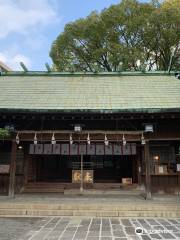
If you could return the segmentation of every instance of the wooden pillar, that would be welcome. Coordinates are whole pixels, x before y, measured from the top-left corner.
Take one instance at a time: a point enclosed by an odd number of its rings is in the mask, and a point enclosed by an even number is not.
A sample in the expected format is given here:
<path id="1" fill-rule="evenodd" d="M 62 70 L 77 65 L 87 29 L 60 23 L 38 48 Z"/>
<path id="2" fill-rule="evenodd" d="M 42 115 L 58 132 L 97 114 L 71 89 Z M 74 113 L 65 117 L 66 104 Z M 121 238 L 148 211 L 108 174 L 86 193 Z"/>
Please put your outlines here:
<path id="1" fill-rule="evenodd" d="M 17 149 L 17 145 L 15 141 L 12 141 L 11 155 L 10 166 L 10 170 L 9 185 L 9 190 L 8 194 L 10 197 L 14 197 L 15 189 L 15 181 L 16 167 L 16 163 Z"/>
<path id="2" fill-rule="evenodd" d="M 84 192 L 83 191 L 83 154 L 81 154 L 81 180 L 80 189 L 80 193 Z"/>
<path id="3" fill-rule="evenodd" d="M 141 147 L 137 147 L 137 166 L 138 170 L 137 168 L 138 174 L 138 184 L 141 188 L 142 182 L 142 176 L 141 178 L 142 170 L 142 152 L 143 148 Z"/>
<path id="4" fill-rule="evenodd" d="M 178 172 L 178 176 L 176 177 L 178 177 L 177 182 L 178 180 L 178 187 L 179 185 L 178 190 L 178 195 L 180 195 L 180 172 Z"/>
<path id="5" fill-rule="evenodd" d="M 24 157 L 24 186 L 27 184 L 28 180 L 28 166 L 29 158 L 28 154 L 25 154 Z"/>
<path id="6" fill-rule="evenodd" d="M 145 147 L 144 151 L 145 155 L 145 181 L 146 195 L 146 199 L 148 200 L 152 198 L 151 189 L 151 173 L 150 164 L 149 149 L 149 141 L 146 140 L 146 143 L 144 147 Z"/>

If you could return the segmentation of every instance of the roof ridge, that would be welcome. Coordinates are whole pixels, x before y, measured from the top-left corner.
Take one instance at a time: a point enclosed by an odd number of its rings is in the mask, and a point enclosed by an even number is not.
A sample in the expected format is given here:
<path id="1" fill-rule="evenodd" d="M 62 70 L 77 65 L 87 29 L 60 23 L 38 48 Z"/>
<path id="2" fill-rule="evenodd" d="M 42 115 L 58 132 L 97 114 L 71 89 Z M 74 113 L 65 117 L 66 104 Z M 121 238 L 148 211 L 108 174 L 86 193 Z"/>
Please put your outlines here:
<path id="1" fill-rule="evenodd" d="M 28 72 L 20 71 L 10 71 L 8 72 L 1 72 L 0 76 L 161 76 L 159 75 L 166 76 L 171 76 L 175 74 L 175 72 L 171 72 L 157 71 L 147 71 L 149 72 L 133 71 L 115 72 L 75 72 L 60 72 L 54 71 L 56 72 L 40 71 L 26 71 Z"/>

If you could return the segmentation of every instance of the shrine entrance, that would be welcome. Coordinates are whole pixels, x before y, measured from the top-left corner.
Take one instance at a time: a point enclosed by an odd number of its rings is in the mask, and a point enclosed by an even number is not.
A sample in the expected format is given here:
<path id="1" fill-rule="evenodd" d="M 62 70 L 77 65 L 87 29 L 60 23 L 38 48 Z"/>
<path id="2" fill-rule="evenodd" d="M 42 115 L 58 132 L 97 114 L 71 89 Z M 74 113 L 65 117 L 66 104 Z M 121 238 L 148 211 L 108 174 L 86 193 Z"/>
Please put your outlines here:
<path id="1" fill-rule="evenodd" d="M 36 166 L 36 181 L 41 182 L 71 182 L 72 175 L 70 165 L 71 159 L 67 159 L 69 158 L 66 156 L 63 157 L 55 155 L 56 156 L 50 155 L 40 155 L 39 157 L 35 156 Z"/>
<path id="2" fill-rule="evenodd" d="M 137 183 L 138 179 L 137 168 L 137 159 L 136 155 L 127 155 L 121 156 L 105 155 L 99 156 L 87 155 L 83 155 L 83 171 L 88 171 L 93 172 L 93 183 L 122 183 L 122 178 L 127 178 L 132 179 L 132 183 Z M 36 182 L 61 182 L 70 183 L 73 181 L 72 176 L 73 172 L 80 171 L 81 167 L 81 155 L 75 156 L 69 156 L 47 155 L 38 155 L 33 157 L 34 164 L 36 168 Z"/>
<path id="3" fill-rule="evenodd" d="M 112 139 L 114 135 L 112 135 L 110 141 L 101 139 L 104 133 L 100 133 L 100 138 L 95 131 L 94 140 L 91 132 L 91 141 L 85 139 L 90 135 L 86 133 L 80 134 L 74 133 L 72 142 L 72 133 L 60 133 L 56 133 L 56 141 L 53 133 L 51 141 L 46 140 L 48 136 L 44 135 L 44 140 L 37 142 L 35 134 L 35 140 L 27 145 L 28 149 L 28 155 L 27 157 L 25 185 L 23 192 L 59 192 L 66 193 L 70 190 L 78 189 L 82 193 L 83 189 L 95 189 L 108 191 L 114 189 L 118 190 L 127 189 L 137 189 L 140 182 L 141 154 L 142 154 L 141 147 L 137 141 L 132 142 L 129 135 L 131 133 L 125 132 L 131 141 L 125 141 L 124 135 L 120 132 L 120 139 L 124 139 L 124 142 Z"/>

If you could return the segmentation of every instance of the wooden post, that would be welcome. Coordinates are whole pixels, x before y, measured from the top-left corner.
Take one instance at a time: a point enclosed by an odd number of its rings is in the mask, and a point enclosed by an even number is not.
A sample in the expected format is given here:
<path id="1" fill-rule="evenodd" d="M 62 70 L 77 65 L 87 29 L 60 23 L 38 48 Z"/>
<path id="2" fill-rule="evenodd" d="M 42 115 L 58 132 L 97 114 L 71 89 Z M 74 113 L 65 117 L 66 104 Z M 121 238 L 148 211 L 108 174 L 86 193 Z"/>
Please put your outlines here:
<path id="1" fill-rule="evenodd" d="M 80 192 L 81 194 L 83 191 L 83 154 L 81 154 L 81 179 Z"/>
<path id="2" fill-rule="evenodd" d="M 27 153 L 24 155 L 24 186 L 27 184 L 28 180 L 28 169 L 29 157 Z"/>
<path id="3" fill-rule="evenodd" d="M 178 179 L 178 187 L 179 185 L 178 190 L 178 195 L 180 195 L 180 172 L 178 172 L 178 177 L 177 175 Z"/>
<path id="4" fill-rule="evenodd" d="M 138 174 L 138 184 L 141 188 L 142 182 L 142 176 L 141 178 L 142 170 L 142 147 L 138 147 L 137 150 L 137 166 L 138 170 L 137 168 Z"/>
<path id="5" fill-rule="evenodd" d="M 10 170 L 9 185 L 9 190 L 8 194 L 10 197 L 14 197 L 15 189 L 15 181 L 16 167 L 16 163 L 17 149 L 17 145 L 15 141 L 12 141 L 11 155 L 10 166 Z"/>
<path id="6" fill-rule="evenodd" d="M 146 140 L 145 149 L 145 179 L 146 195 L 146 199 L 149 200 L 152 198 L 151 189 L 151 179 L 150 164 L 149 149 L 149 141 Z"/>

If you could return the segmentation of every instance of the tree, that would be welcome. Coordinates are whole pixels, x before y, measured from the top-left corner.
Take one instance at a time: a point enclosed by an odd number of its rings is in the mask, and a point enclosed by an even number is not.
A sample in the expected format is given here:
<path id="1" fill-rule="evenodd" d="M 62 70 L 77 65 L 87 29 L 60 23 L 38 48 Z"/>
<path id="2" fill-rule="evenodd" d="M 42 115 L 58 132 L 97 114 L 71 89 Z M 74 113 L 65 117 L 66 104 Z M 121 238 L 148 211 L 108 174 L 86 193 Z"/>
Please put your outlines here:
<path id="1" fill-rule="evenodd" d="M 174 69 L 179 67 L 178 59 L 179 53 L 179 23 L 180 19 L 179 12 L 179 0 L 167 0 L 162 3 L 158 0 L 154 0 L 150 3 L 140 3 L 136 0 L 122 0 L 120 4 L 114 5 L 104 10 L 99 14 L 93 11 L 87 18 L 78 20 L 66 25 L 63 33 L 61 33 L 53 43 L 50 54 L 55 68 L 60 71 L 110 71 L 133 70 L 138 70 L 147 63 L 148 69 L 169 70 Z M 141 66 L 137 65 L 140 61 Z"/>
<path id="2" fill-rule="evenodd" d="M 165 1 L 160 5 L 156 7 L 149 19 L 150 24 L 147 30 L 146 29 L 146 34 L 148 37 L 151 36 L 151 40 L 148 45 L 147 45 L 151 52 L 154 56 L 154 61 L 156 65 L 159 70 L 164 70 L 169 71 L 173 68 L 174 70 L 179 68 L 178 59 L 179 59 L 180 41 L 180 4 L 179 0 L 172 0 L 170 1 Z"/>
<path id="3" fill-rule="evenodd" d="M 138 68 L 137 64 L 137 60 L 144 62 L 146 57 L 145 55 L 144 32 L 148 23 L 148 19 L 154 8 L 149 4 L 141 4 L 134 0 L 124 0 L 121 4 L 112 6 L 107 10 L 105 10 L 102 14 L 103 21 L 105 21 L 107 26 L 111 33 L 113 37 L 110 38 L 111 48 L 114 48 L 111 46 L 117 46 L 114 52 L 115 60 L 117 55 L 119 55 L 120 59 L 123 64 L 123 69 L 132 69 L 137 70 Z"/>
<path id="4" fill-rule="evenodd" d="M 95 12 L 94 12 L 85 19 L 80 19 L 73 23 L 67 24 L 64 31 L 57 39 L 53 44 L 52 49 L 50 55 L 52 57 L 53 61 L 56 66 L 58 70 L 63 71 L 94 71 L 102 69 L 107 69 L 107 71 L 112 71 L 107 60 L 107 55 L 108 53 L 106 44 L 106 29 L 102 21 L 100 16 Z"/>
<path id="5" fill-rule="evenodd" d="M 0 129 L 0 138 L 4 138 L 9 137 L 10 134 L 9 130 L 1 128 Z"/>

